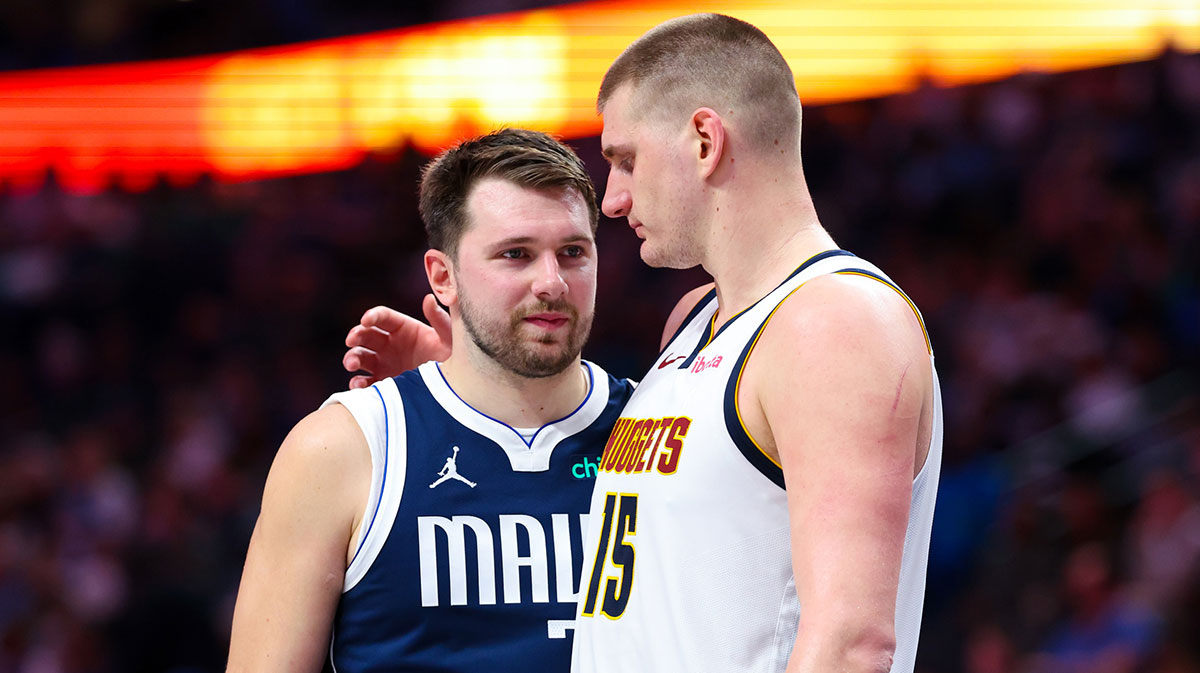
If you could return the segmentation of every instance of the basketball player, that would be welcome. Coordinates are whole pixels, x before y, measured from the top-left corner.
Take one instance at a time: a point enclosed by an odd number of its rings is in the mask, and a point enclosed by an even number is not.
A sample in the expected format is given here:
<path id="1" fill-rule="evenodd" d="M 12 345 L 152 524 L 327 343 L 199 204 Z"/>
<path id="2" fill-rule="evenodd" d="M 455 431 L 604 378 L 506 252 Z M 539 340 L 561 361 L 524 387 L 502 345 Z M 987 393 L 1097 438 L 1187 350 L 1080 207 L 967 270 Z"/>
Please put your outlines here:
<path id="1" fill-rule="evenodd" d="M 419 208 L 431 242 L 424 263 L 433 294 L 448 308 L 455 350 L 444 362 L 430 362 L 368 387 L 336 394 L 294 428 L 281 447 L 270 470 L 235 609 L 229 671 L 319 671 L 327 655 L 339 673 L 388 670 L 491 671 L 568 670 L 571 621 L 574 617 L 590 483 L 573 475 L 577 463 L 596 460 L 632 387 L 579 358 L 592 321 L 596 275 L 594 232 L 598 216 L 594 188 L 573 151 L 541 133 L 507 129 L 466 142 L 440 156 L 423 173 Z"/>
<path id="2" fill-rule="evenodd" d="M 930 529 L 941 459 L 941 400 L 930 346 L 917 308 L 877 267 L 838 248 L 818 220 L 803 174 L 800 151 L 801 110 L 789 65 L 761 30 L 737 19 L 709 14 L 677 18 L 649 31 L 627 48 L 606 73 L 597 102 L 605 124 L 600 142 L 611 167 L 602 208 L 609 217 L 625 217 L 642 243 L 639 254 L 648 265 L 680 268 L 702 265 L 716 282 L 685 295 L 669 317 L 660 355 L 623 411 L 603 454 L 592 501 L 572 669 L 577 673 L 624 671 L 912 672 L 923 601 Z M 396 342 L 432 341 L 431 331 L 386 309 L 375 309 L 348 339 L 347 366 L 371 361 L 375 375 L 390 368 Z M 381 322 L 394 341 L 372 348 L 360 339 L 364 331 Z"/>

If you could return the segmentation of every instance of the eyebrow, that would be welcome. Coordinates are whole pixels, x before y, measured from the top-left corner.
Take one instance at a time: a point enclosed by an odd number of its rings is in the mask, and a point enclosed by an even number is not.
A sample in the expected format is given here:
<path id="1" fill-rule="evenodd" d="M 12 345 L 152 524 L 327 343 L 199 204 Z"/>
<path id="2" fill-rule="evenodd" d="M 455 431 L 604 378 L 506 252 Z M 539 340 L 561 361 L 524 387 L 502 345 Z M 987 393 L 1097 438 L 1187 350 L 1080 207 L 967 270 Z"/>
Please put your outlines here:
<path id="1" fill-rule="evenodd" d="M 630 151 L 630 146 L 626 144 L 621 145 L 607 145 L 602 148 L 602 154 L 606 160 L 611 161 L 616 154 L 628 154 Z"/>
<path id="2" fill-rule="evenodd" d="M 495 243 L 495 247 L 504 247 L 525 245 L 537 242 L 536 238 L 528 236 L 517 236 L 504 239 Z M 559 244 L 571 244 L 583 242 L 586 243 L 593 243 L 593 238 L 581 234 L 561 240 Z"/>

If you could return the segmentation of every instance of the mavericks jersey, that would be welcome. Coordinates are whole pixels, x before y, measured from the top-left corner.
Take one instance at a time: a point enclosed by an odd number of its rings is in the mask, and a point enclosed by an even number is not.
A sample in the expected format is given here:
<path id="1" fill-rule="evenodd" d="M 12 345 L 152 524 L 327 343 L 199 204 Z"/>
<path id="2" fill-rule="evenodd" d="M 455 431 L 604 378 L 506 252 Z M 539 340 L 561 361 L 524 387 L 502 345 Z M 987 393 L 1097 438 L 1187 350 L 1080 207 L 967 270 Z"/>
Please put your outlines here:
<path id="1" fill-rule="evenodd" d="M 814 256 L 772 292 L 714 332 L 715 290 L 701 300 L 637 388 L 606 444 L 592 500 L 572 671 L 578 673 L 657 671 L 777 673 L 783 671 L 794 643 L 800 612 L 792 568 L 788 509 L 782 469 L 756 447 L 739 422 L 735 390 L 744 365 L 773 311 L 805 281 L 826 273 L 862 274 L 896 288 L 876 267 L 844 251 L 833 250 Z M 942 425 L 940 393 L 934 371 L 933 430 L 927 460 L 914 481 L 895 612 L 896 647 L 892 672 L 912 672 L 922 609 L 930 532 L 941 459 Z"/>
<path id="2" fill-rule="evenodd" d="M 582 540 L 597 458 L 633 385 L 614 379 L 593 363 L 582 363 L 590 379 L 588 396 L 572 414 L 539 429 L 529 437 L 469 406 L 453 392 L 434 361 L 370 387 L 334 394 L 325 404 L 341 403 L 352 413 L 368 442 L 373 469 L 368 502 L 334 622 L 330 659 L 337 673 L 389 671 L 487 671 L 568 670 L 578 577 L 583 563 Z"/>

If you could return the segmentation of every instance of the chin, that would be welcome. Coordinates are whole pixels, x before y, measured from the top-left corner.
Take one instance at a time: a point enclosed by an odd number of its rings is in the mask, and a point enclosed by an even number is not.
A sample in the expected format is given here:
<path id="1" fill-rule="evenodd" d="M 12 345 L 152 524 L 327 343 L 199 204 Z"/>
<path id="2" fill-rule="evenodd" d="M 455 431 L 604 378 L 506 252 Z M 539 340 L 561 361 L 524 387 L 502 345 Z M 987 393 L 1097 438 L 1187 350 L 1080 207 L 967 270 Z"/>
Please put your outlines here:
<path id="1" fill-rule="evenodd" d="M 668 251 L 654 248 L 648 241 L 643 241 L 639 251 L 642 261 L 649 266 L 656 268 L 687 269 L 696 266 L 700 262 L 687 260 L 685 255 L 678 253 L 672 254 Z"/>
<path id="2" fill-rule="evenodd" d="M 644 263 L 652 267 L 659 268 L 669 268 L 670 266 L 662 251 L 657 249 L 648 241 L 643 241 L 639 249 L 639 253 L 640 257 Z"/>

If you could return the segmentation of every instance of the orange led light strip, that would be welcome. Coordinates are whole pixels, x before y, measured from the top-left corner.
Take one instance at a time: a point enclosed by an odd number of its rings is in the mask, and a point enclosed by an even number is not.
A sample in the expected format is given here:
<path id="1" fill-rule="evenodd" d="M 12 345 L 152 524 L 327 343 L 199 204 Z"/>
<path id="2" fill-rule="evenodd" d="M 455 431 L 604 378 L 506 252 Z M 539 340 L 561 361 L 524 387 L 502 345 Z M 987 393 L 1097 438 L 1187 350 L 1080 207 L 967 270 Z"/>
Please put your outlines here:
<path id="1" fill-rule="evenodd" d="M 924 76 L 947 86 L 984 81 L 1030 70 L 1053 72 L 1151 58 L 1169 41 L 1181 50 L 1200 50 L 1200 7 L 1192 0 L 1146 0 L 1139 4 L 1109 0 L 986 0 L 799 0 L 782 9 L 774 2 L 637 2 L 613 0 L 436 24 L 297 45 L 178 60 L 0 74 L 0 179 L 18 190 L 38 188 L 51 168 L 65 189 L 92 192 L 114 181 L 133 191 L 149 187 L 160 174 L 181 185 L 208 171 L 227 181 L 347 168 L 369 153 L 408 144 L 431 153 L 467 135 L 505 125 L 527 126 L 574 138 L 599 134 L 593 99 L 605 69 L 629 42 L 666 18 L 699 11 L 720 11 L 756 23 L 774 40 L 791 64 L 802 100 L 817 103 L 884 95 L 911 89 Z"/>

